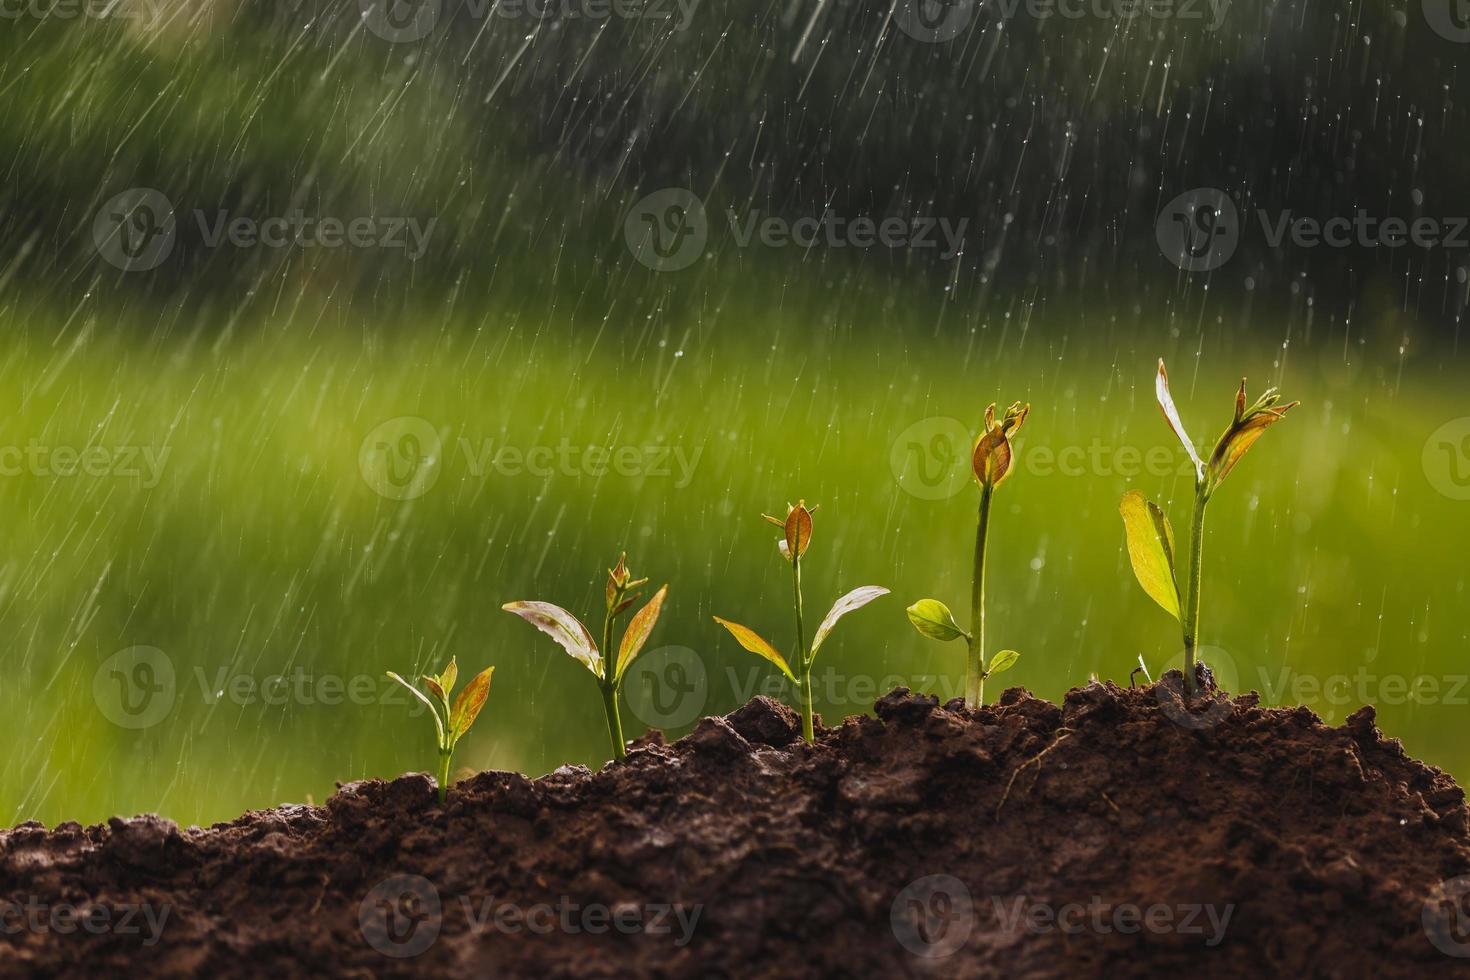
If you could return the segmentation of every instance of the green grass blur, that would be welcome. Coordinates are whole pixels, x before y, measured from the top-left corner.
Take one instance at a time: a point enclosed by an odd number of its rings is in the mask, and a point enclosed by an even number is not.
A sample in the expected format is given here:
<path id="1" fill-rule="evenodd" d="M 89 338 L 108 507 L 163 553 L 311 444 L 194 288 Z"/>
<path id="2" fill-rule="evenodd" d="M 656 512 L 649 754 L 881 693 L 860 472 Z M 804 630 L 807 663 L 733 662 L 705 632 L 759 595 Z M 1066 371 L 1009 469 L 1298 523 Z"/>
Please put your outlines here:
<path id="1" fill-rule="evenodd" d="M 497 665 L 490 701 L 455 763 L 539 774 L 566 763 L 599 764 L 608 756 L 597 688 L 582 667 L 499 605 L 513 599 L 541 598 L 592 616 L 607 566 L 626 548 L 634 571 L 672 589 L 646 658 L 673 644 L 693 649 L 707 673 L 704 714 L 730 711 L 775 673 L 724 636 L 711 614 L 746 622 L 783 648 L 790 643 L 789 581 L 761 515 L 800 497 L 821 505 L 805 577 L 810 620 L 856 585 L 885 584 L 895 592 L 845 620 L 818 659 L 818 710 L 829 720 L 870 709 L 873 693 L 899 682 L 948 697 L 962 691 L 963 649 L 919 638 L 902 607 L 930 595 L 966 613 L 976 491 L 962 477 L 946 487 L 948 417 L 975 426 L 989 400 L 1032 402 L 1018 470 L 998 494 L 990 560 L 990 645 L 1023 654 L 1004 681 L 1055 699 L 1093 674 L 1125 683 L 1139 653 L 1156 673 L 1180 649 L 1177 627 L 1131 579 L 1116 502 L 1133 485 L 1165 504 L 1183 535 L 1190 489 L 1151 393 L 1155 357 L 1167 356 L 1181 410 L 1198 443 L 1210 442 L 1227 421 L 1240 374 L 1305 403 L 1254 448 L 1211 504 L 1201 639 L 1222 651 L 1239 684 L 1281 704 L 1302 701 L 1338 724 L 1364 700 L 1377 703 L 1381 727 L 1427 761 L 1470 775 L 1464 689 L 1467 597 L 1458 473 L 1424 465 L 1429 435 L 1466 411 L 1452 362 L 1323 336 L 1296 348 L 1219 326 L 1202 341 L 1166 318 L 1105 322 L 1059 311 L 973 322 L 936 338 L 930 314 L 899 305 L 836 327 L 759 309 L 753 300 L 690 323 L 591 333 L 556 321 L 424 324 L 412 331 L 289 317 L 191 341 L 158 339 L 97 309 L 67 319 L 6 306 L 0 384 L 12 395 L 0 421 L 0 619 L 7 642 L 0 702 L 12 745 L 0 765 L 3 820 L 84 821 L 153 810 L 188 824 L 227 819 L 245 809 L 329 796 L 334 782 L 432 767 L 431 726 L 388 692 L 386 668 L 411 676 L 457 655 L 463 673 Z M 163 719 L 139 731 L 116 725 L 105 708 L 108 658 L 138 645 L 163 651 L 176 672 L 176 692 Z M 404 501 L 371 449 L 376 429 L 425 493 Z M 239 692 L 277 673 L 312 678 L 275 703 L 251 702 Z M 426 419 L 441 448 L 402 442 L 385 421 Z M 88 450 L 91 475 L 30 447 Z M 536 456 L 536 474 L 498 449 Z M 588 445 L 613 451 L 605 473 Z M 630 737 L 644 727 L 625 709 Z"/>

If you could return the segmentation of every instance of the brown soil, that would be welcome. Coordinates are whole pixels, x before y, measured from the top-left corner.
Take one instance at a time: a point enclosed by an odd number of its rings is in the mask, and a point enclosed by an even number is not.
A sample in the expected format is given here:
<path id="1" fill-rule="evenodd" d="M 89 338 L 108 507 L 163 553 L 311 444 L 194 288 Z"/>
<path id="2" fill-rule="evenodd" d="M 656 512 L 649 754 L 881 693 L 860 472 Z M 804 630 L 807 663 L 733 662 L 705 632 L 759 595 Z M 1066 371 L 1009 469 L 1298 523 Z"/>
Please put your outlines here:
<path id="1" fill-rule="evenodd" d="M 286 806 L 199 831 L 150 816 L 94 827 L 25 825 L 0 834 L 0 893 L 10 901 L 0 926 L 0 975 L 561 977 L 912 975 L 954 977 L 1232 976 L 1425 977 L 1466 975 L 1470 942 L 1441 883 L 1470 873 L 1470 823 L 1463 793 L 1448 775 L 1410 759 L 1364 709 L 1335 729 L 1305 709 L 1261 709 L 1253 696 L 1213 696 L 1181 715 L 1176 676 L 1138 691 L 1100 683 L 1072 691 L 1060 707 L 1015 688 L 977 714 L 899 689 L 806 746 L 790 709 L 762 698 L 668 746 L 656 734 L 600 773 L 569 766 L 540 779 L 489 771 L 457 784 L 443 808 L 425 775 L 345 785 L 324 807 Z M 63 905 L 91 915 L 92 927 L 52 928 Z"/>

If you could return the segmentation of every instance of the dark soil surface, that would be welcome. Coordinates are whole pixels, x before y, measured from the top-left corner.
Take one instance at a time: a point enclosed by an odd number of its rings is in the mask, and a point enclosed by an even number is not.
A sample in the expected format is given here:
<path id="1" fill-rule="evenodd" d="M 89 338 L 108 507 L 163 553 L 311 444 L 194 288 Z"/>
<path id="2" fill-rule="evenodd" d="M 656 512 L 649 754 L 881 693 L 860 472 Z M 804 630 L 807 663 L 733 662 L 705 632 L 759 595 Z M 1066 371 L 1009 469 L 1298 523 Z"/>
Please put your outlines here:
<path id="1" fill-rule="evenodd" d="M 1376 730 L 1370 708 L 1334 729 L 1305 709 L 1262 709 L 1254 696 L 1213 695 L 1183 714 L 1175 676 L 1138 691 L 1094 682 L 1055 705 L 1015 688 L 978 713 L 899 689 L 806 746 L 791 710 L 761 697 L 670 745 L 647 735 L 625 761 L 596 773 L 570 766 L 540 779 L 489 771 L 457 784 L 442 808 L 427 776 L 347 784 L 323 806 L 283 806 L 200 831 L 150 816 L 93 827 L 24 825 L 0 835 L 0 976 L 405 977 L 845 976 L 1026 977 L 1213 976 L 1430 977 L 1470 975 L 1470 932 L 1459 931 L 1457 877 L 1470 874 L 1470 825 L 1463 793 L 1448 775 L 1413 760 Z"/>

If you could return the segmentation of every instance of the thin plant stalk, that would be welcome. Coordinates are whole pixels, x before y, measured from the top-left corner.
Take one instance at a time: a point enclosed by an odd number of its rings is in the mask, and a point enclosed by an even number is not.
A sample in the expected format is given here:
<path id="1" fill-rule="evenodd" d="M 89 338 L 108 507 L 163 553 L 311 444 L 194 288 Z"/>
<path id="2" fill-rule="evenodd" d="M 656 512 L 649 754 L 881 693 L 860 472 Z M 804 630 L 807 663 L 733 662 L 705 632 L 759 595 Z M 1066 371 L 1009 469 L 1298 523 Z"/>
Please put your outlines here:
<path id="1" fill-rule="evenodd" d="M 1208 486 L 1202 482 L 1196 488 L 1191 536 L 1187 591 L 1182 623 L 1185 650 L 1184 661 L 1184 690 L 1187 696 L 1194 696 L 1197 692 L 1198 684 L 1196 674 L 1196 650 L 1201 604 L 1202 554 L 1205 510 L 1209 499 Z"/>
<path id="2" fill-rule="evenodd" d="M 803 734 L 808 743 L 814 740 L 813 700 L 811 678 L 812 658 L 807 651 L 804 630 L 804 611 L 801 587 L 800 554 L 795 554 L 792 561 L 793 575 L 793 587 L 798 665 L 801 672 L 799 682 L 802 705 Z"/>
<path id="3" fill-rule="evenodd" d="M 616 657 L 611 652 L 615 612 L 610 608 L 605 617 L 602 649 L 609 652 L 605 660 L 605 674 L 601 681 L 601 685 L 609 736 L 615 761 L 625 759 L 627 754 L 623 734 L 617 697 L 617 688 L 615 674 Z"/>
<path id="4" fill-rule="evenodd" d="M 984 700 L 985 583 L 986 567 L 986 551 L 993 486 L 982 486 L 976 532 L 972 586 L 972 631 L 969 638 L 969 659 L 966 696 L 967 708 L 978 708 Z"/>
<path id="5" fill-rule="evenodd" d="M 438 794 L 441 805 L 447 801 L 447 792 L 449 785 L 449 781 L 452 753 L 452 749 L 441 743 L 439 754 L 438 783 Z"/>

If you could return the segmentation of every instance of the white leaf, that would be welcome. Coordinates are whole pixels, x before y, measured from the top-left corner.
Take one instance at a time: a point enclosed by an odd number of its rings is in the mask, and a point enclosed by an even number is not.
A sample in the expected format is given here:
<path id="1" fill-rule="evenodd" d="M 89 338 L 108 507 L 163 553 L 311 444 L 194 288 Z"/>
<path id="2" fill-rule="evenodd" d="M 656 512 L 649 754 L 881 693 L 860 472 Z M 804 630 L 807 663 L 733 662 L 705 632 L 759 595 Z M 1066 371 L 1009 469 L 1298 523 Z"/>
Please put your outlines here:
<path id="1" fill-rule="evenodd" d="M 816 631 L 812 643 L 812 653 L 813 659 L 820 647 L 840 618 L 882 596 L 889 594 L 889 589 L 875 586 L 865 586 L 854 590 L 837 600 Z"/>
<path id="2" fill-rule="evenodd" d="M 588 630 L 574 615 L 562 608 L 550 603 L 535 601 L 506 603 L 502 608 L 521 617 L 554 640 L 573 657 L 582 663 L 598 678 L 603 678 L 603 663 L 596 644 Z"/>

